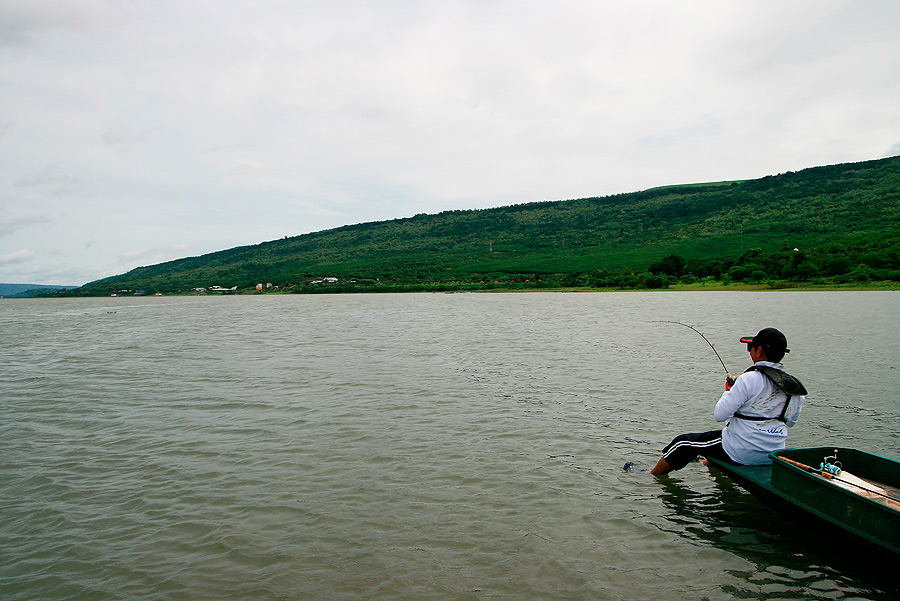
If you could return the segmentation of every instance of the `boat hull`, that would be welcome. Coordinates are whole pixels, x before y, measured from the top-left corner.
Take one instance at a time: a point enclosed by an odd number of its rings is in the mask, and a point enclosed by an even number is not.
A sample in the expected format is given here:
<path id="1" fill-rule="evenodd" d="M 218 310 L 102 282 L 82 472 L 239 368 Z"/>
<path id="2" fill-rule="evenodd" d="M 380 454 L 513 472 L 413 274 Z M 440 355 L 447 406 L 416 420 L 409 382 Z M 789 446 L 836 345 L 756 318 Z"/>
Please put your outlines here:
<path id="1" fill-rule="evenodd" d="M 894 487 L 900 487 L 900 462 L 854 449 L 827 447 L 814 447 L 782 450 L 771 454 L 773 464 L 766 466 L 745 466 L 709 459 L 712 464 L 761 500 L 783 513 L 795 518 L 813 521 L 832 530 L 836 527 L 846 535 L 870 543 L 900 556 L 900 506 L 896 502 L 876 500 L 836 485 L 819 473 L 812 473 L 781 459 L 787 459 L 817 468 L 826 456 L 837 455 L 843 469 L 861 478 Z"/>

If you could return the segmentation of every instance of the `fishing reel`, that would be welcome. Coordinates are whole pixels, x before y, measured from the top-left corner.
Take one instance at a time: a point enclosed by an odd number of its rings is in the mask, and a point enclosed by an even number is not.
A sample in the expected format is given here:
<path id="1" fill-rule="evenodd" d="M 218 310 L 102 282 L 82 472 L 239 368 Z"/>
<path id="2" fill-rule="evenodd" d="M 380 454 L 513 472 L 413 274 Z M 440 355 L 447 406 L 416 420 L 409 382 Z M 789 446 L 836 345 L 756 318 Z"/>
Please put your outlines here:
<path id="1" fill-rule="evenodd" d="M 820 465 L 820 470 L 823 472 L 829 473 L 835 476 L 840 476 L 842 469 L 842 464 L 837 458 L 837 450 L 835 450 L 835 455 L 825 457 L 823 461 Z"/>

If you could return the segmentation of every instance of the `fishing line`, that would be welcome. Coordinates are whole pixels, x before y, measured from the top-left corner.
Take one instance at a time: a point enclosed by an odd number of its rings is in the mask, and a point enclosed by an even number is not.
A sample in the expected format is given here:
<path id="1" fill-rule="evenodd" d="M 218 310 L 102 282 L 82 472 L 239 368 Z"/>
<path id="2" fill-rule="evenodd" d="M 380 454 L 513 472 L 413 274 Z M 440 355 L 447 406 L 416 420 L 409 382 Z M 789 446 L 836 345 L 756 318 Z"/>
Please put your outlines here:
<path id="1" fill-rule="evenodd" d="M 837 476 L 833 478 L 843 483 L 860 489 L 871 495 L 875 495 L 887 499 L 896 503 L 900 503 L 900 498 L 895 497 L 887 493 L 880 492 L 841 478 Z M 866 496 L 865 494 L 860 496 Z"/>
<path id="2" fill-rule="evenodd" d="M 721 357 L 716 350 L 713 344 L 698 330 L 694 327 L 690 325 L 680 322 L 676 321 L 662 320 L 654 320 L 649 323 L 670 323 L 680 325 L 688 328 L 692 330 L 702 337 L 704 341 L 706 341 L 717 357 L 726 373 L 726 375 L 730 373 L 728 369 L 725 365 Z"/>

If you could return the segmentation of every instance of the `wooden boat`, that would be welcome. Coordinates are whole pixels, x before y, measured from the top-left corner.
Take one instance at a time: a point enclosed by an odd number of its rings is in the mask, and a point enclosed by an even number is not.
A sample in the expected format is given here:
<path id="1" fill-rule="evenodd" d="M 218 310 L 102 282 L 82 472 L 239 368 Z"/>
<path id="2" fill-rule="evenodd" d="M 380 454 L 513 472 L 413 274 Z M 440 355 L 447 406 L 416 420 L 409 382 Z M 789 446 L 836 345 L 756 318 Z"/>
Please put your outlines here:
<path id="1" fill-rule="evenodd" d="M 775 509 L 791 517 L 815 522 L 834 531 L 836 526 L 846 536 L 869 543 L 900 556 L 900 462 L 855 449 L 827 447 L 812 447 L 780 450 L 770 454 L 773 464 L 765 466 L 742 466 L 710 458 L 709 462 L 752 494 Z M 829 462 L 825 460 L 835 456 L 840 465 L 840 474 L 828 473 Z"/>

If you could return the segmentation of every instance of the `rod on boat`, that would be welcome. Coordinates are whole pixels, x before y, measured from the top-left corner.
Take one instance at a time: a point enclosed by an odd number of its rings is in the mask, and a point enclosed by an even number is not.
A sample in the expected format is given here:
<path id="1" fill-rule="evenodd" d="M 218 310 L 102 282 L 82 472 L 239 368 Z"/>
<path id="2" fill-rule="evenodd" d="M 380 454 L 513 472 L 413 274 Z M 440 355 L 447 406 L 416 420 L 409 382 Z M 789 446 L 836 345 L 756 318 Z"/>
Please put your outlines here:
<path id="1" fill-rule="evenodd" d="M 781 456 L 777 456 L 778 459 L 793 465 L 810 473 L 815 474 L 830 480 L 835 479 L 835 475 L 824 470 L 818 469 L 789 458 Z M 842 478 L 838 477 L 837 480 L 843 483 L 860 489 L 870 494 L 878 496 L 896 502 L 900 502 L 900 500 L 892 495 L 868 488 Z"/>
<path id="2" fill-rule="evenodd" d="M 778 456 L 779 459 L 802 469 L 810 473 L 817 474 L 827 479 L 833 479 L 834 475 L 826 471 L 817 469 L 792 459 L 784 457 Z"/>

